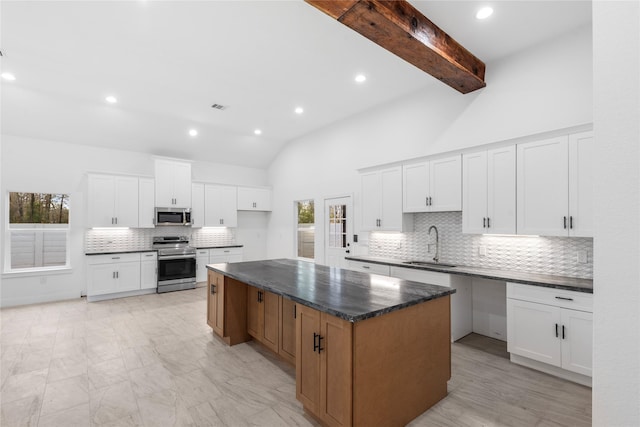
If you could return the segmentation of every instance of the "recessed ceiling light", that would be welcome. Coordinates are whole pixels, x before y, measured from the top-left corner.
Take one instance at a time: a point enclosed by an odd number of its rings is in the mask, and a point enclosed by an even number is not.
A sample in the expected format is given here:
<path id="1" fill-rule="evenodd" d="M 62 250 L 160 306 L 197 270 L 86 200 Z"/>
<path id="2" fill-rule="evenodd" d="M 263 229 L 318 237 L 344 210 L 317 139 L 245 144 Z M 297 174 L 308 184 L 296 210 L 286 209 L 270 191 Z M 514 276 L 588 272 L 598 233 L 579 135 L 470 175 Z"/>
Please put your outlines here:
<path id="1" fill-rule="evenodd" d="M 194 137 L 198 135 L 198 131 L 195 129 L 190 129 L 188 132 L 188 134 L 192 137 Z"/>
<path id="2" fill-rule="evenodd" d="M 16 80 L 16 78 L 14 74 L 7 72 L 5 72 L 1 74 L 1 77 L 6 80 L 12 81 Z"/>
<path id="3" fill-rule="evenodd" d="M 355 79 L 356 82 L 361 83 L 365 81 L 366 81 L 366 76 L 362 74 L 360 74 L 356 76 Z"/>
<path id="4" fill-rule="evenodd" d="M 263 132 L 259 129 L 255 129 L 254 132 L 255 135 L 261 135 L 262 133 Z"/>
<path id="5" fill-rule="evenodd" d="M 304 110 L 302 107 L 296 107 L 295 109 L 295 113 L 300 115 L 301 114 L 305 111 Z"/>
<path id="6" fill-rule="evenodd" d="M 477 13 L 476 14 L 476 18 L 480 20 L 486 19 L 487 18 L 492 15 L 493 11 L 494 10 L 490 7 L 484 7 L 480 9 L 479 9 Z"/>
<path id="7" fill-rule="evenodd" d="M 115 103 L 117 103 L 117 98 L 114 96 L 108 96 L 105 98 L 106 102 L 114 104 Z"/>

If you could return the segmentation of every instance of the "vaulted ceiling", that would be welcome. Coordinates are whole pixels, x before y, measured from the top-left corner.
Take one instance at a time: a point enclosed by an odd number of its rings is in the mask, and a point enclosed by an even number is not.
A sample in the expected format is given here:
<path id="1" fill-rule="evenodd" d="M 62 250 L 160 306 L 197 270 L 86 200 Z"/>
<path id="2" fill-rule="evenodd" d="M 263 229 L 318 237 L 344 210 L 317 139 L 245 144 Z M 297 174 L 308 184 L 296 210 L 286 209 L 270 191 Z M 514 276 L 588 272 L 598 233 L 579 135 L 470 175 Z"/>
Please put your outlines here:
<path id="1" fill-rule="evenodd" d="M 61 1 L 3 1 L 0 5 L 0 42 L 2 71 L 14 73 L 16 81 L 1 80 L 1 133 L 255 167 L 266 167 L 287 142 L 348 117 L 440 82 L 302 1 Z M 475 20 L 476 9 L 488 2 L 472 1 L 411 1 L 412 5 L 488 65 L 486 75 L 490 75 L 492 62 L 591 23 L 591 3 L 581 1 L 491 1 L 495 14 L 485 21 Z M 353 78 L 362 72 L 368 79 L 359 85 Z M 115 105 L 104 102 L 107 95 L 118 97 Z M 222 110 L 211 108 L 214 103 L 227 107 Z M 198 136 L 188 136 L 188 130 L 196 129 Z M 294 112 L 296 106 L 305 109 L 301 115 Z M 452 90 L 450 96 L 464 96 Z"/>

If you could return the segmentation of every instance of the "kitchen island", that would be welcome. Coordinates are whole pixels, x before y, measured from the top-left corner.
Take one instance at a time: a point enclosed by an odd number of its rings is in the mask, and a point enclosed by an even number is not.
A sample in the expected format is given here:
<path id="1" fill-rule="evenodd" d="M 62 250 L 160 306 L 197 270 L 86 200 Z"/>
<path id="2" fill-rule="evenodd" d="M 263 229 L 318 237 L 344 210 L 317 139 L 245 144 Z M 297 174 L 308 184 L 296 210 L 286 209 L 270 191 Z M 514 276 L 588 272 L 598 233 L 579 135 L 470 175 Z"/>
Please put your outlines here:
<path id="1" fill-rule="evenodd" d="M 231 345 L 254 339 L 296 366 L 296 396 L 303 404 L 305 411 L 326 425 L 355 426 L 385 425 L 405 425 L 446 396 L 451 371 L 450 322 L 450 295 L 456 291 L 450 288 L 322 266 L 302 261 L 281 259 L 274 260 L 208 265 L 208 307 L 207 320 L 215 334 Z"/>

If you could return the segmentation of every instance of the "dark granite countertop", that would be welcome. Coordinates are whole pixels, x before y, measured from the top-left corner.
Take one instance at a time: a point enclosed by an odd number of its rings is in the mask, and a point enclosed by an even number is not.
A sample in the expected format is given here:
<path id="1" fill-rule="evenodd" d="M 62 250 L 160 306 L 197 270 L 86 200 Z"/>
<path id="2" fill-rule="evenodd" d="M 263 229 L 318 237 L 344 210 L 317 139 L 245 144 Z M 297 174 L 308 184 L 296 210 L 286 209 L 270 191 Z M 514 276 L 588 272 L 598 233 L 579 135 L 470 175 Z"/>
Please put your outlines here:
<path id="1" fill-rule="evenodd" d="M 349 256 L 345 259 L 350 260 L 416 269 L 485 278 L 545 287 L 589 293 L 593 293 L 593 280 L 560 276 L 521 272 L 509 271 L 466 266 L 446 267 L 413 265 L 404 263 L 402 260 L 371 257 L 365 257 Z"/>
<path id="2" fill-rule="evenodd" d="M 450 288 L 377 275 L 319 265 L 310 262 L 285 259 L 217 264 L 208 264 L 207 268 L 242 282 L 283 296 L 296 302 L 349 321 L 355 322 L 378 316 L 430 300 L 453 294 L 455 290 Z"/>
<path id="3" fill-rule="evenodd" d="M 120 250 L 116 251 L 100 252 L 87 252 L 84 254 L 88 256 L 97 255 L 109 255 L 118 254 L 135 253 L 152 252 L 156 252 L 156 250 L 152 249 L 141 249 L 139 250 Z"/>
<path id="4" fill-rule="evenodd" d="M 244 246 L 242 245 L 224 245 L 222 246 L 197 246 L 194 248 L 199 249 L 210 249 L 229 248 L 241 248 Z"/>

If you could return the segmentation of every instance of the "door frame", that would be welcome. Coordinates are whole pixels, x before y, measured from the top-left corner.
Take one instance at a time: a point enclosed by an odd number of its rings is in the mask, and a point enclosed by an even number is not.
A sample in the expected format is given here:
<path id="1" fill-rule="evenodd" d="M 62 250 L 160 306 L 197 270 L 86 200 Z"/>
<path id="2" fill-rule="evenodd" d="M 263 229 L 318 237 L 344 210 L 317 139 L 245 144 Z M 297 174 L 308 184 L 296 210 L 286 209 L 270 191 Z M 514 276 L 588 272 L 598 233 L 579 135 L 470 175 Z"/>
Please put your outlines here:
<path id="1" fill-rule="evenodd" d="M 355 223 L 354 200 L 354 193 L 350 192 L 351 193 L 344 193 L 331 195 L 323 197 L 322 212 L 322 219 L 323 251 L 323 261 L 324 265 L 327 265 L 328 258 L 327 253 L 328 242 L 327 238 L 326 221 L 327 220 L 326 215 L 325 208 L 327 200 L 342 198 L 350 198 L 350 205 L 352 213 L 350 214 L 351 220 L 351 229 L 348 229 L 347 240 L 353 249 L 353 235 L 355 232 Z M 316 219 L 316 231 L 319 231 L 317 226 L 318 222 Z"/>

